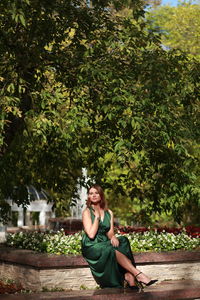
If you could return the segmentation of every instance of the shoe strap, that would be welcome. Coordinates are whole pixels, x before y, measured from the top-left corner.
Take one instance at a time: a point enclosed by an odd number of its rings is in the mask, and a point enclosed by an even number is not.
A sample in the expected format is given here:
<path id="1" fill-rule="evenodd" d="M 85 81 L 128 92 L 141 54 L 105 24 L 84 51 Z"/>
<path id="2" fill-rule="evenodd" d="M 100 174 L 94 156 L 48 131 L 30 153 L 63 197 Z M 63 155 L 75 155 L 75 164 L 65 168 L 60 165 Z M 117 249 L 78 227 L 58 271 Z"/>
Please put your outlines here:
<path id="1" fill-rule="evenodd" d="M 135 277 L 136 279 L 138 275 L 139 277 L 139 275 L 143 273 L 142 272 L 139 272 Z"/>

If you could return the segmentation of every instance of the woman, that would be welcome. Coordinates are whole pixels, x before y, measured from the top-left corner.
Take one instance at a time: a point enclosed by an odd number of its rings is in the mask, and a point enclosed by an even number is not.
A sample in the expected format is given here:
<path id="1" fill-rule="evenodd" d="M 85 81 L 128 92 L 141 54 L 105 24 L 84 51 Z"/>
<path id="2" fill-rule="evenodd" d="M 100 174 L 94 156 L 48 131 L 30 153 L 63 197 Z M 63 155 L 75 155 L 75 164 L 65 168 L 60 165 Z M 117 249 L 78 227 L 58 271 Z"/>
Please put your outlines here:
<path id="1" fill-rule="evenodd" d="M 124 236 L 116 237 L 114 233 L 114 228 L 113 215 L 112 211 L 107 208 L 103 190 L 99 185 L 95 184 L 89 189 L 87 202 L 87 206 L 83 212 L 82 217 L 83 225 L 85 233 L 83 234 L 82 243 L 82 253 L 89 265 L 94 278 L 101 288 L 112 287 L 116 287 L 120 288 L 124 286 L 124 281 L 127 281 L 129 287 L 136 290 L 144 285 L 148 286 L 156 282 L 158 280 L 150 280 L 150 278 L 136 268 L 135 262 L 133 257 L 128 239 Z"/>

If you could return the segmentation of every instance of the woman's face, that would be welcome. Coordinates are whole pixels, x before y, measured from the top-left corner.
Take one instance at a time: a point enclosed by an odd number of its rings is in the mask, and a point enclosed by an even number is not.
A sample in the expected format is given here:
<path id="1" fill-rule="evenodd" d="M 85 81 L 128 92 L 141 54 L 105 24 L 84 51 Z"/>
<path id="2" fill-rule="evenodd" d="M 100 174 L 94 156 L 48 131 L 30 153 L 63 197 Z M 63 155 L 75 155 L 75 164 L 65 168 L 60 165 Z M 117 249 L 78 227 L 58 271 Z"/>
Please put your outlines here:
<path id="1" fill-rule="evenodd" d="M 88 196 L 90 201 L 92 202 L 90 203 L 96 204 L 100 202 L 101 200 L 100 194 L 99 193 L 97 189 L 93 188 L 92 187 L 89 191 L 89 192 Z"/>

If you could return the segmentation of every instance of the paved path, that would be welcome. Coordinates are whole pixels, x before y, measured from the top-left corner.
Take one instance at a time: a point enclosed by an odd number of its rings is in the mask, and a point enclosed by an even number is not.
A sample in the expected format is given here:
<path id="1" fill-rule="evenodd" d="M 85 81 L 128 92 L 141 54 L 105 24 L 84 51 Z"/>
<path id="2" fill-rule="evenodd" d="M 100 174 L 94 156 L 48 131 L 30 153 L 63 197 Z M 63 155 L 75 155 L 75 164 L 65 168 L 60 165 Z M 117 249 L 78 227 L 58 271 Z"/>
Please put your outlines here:
<path id="1" fill-rule="evenodd" d="M 200 281 L 180 280 L 182 281 L 167 281 L 159 282 L 153 286 L 149 287 L 145 287 L 143 291 L 139 292 L 132 291 L 127 289 L 114 289 L 92 290 L 69 291 L 61 292 L 49 292 L 26 294 L 5 295 L 0 295 L 0 300 L 65 300 L 132 300 L 156 300 L 160 299 L 165 300 L 179 299 L 183 300 L 190 299 L 200 300 Z"/>

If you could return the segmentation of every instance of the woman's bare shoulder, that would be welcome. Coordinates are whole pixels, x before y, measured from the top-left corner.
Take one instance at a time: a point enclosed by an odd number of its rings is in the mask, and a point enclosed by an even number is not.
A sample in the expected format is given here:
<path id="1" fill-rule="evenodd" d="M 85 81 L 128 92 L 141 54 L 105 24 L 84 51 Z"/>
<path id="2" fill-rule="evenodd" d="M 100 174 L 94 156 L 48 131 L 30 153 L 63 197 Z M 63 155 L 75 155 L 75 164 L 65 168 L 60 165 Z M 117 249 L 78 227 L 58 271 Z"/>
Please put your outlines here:
<path id="1" fill-rule="evenodd" d="M 113 215 L 113 214 L 112 210 L 108 209 L 108 213 L 109 212 L 112 217 Z"/>
<path id="2" fill-rule="evenodd" d="M 83 210 L 82 215 L 85 215 L 90 213 L 90 211 L 88 207 L 87 207 Z"/>

